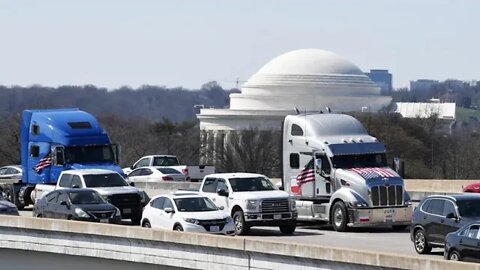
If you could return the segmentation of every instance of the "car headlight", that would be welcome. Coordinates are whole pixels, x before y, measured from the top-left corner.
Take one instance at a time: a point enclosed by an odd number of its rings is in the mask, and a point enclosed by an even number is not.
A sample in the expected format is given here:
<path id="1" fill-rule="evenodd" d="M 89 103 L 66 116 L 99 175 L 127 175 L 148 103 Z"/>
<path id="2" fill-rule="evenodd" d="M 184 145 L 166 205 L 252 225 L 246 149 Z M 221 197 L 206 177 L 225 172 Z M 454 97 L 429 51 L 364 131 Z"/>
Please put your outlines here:
<path id="1" fill-rule="evenodd" d="M 247 210 L 256 211 L 258 211 L 259 205 L 259 201 L 257 200 L 246 200 L 246 206 Z"/>
<path id="2" fill-rule="evenodd" d="M 192 218 L 184 218 L 185 221 L 189 223 L 196 224 L 198 225 L 199 223 L 200 222 L 196 219 Z"/>
<path id="3" fill-rule="evenodd" d="M 87 218 L 91 217 L 85 212 L 85 211 L 80 208 L 75 208 L 75 213 L 76 213 L 78 217 Z"/>
<path id="4" fill-rule="evenodd" d="M 119 208 L 116 208 L 115 216 L 121 216 L 121 212 Z"/>

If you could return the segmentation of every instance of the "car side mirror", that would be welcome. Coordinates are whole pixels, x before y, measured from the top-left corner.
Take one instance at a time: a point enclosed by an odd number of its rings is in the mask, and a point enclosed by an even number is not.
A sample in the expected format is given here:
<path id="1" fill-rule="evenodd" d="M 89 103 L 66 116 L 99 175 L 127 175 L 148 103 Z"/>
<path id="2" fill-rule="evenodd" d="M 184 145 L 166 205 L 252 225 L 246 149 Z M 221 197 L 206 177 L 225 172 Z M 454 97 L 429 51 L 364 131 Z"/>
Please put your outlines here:
<path id="1" fill-rule="evenodd" d="M 219 208 L 220 210 L 224 210 L 226 208 L 224 206 L 220 206 Z"/>
<path id="2" fill-rule="evenodd" d="M 60 204 L 60 205 L 67 206 L 65 207 L 70 208 L 69 204 L 67 204 L 69 203 L 65 201 L 61 201 Z"/>
<path id="3" fill-rule="evenodd" d="M 80 186 L 78 185 L 73 185 L 72 188 L 80 188 Z"/>
<path id="4" fill-rule="evenodd" d="M 173 208 L 168 207 L 163 210 L 168 214 L 174 213 L 174 212 Z"/>
<path id="5" fill-rule="evenodd" d="M 222 189 L 218 189 L 217 192 L 217 194 L 221 196 L 228 197 L 229 194 L 226 190 Z"/>
<path id="6" fill-rule="evenodd" d="M 133 187 L 135 187 L 135 183 L 134 182 L 130 182 L 129 185 Z"/>

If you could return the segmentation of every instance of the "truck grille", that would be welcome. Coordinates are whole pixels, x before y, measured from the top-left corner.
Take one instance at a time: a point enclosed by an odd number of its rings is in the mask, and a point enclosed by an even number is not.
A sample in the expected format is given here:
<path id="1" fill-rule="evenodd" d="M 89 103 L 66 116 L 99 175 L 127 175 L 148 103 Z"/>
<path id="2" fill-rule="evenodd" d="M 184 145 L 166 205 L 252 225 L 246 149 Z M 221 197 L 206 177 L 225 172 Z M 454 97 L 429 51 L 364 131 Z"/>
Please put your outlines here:
<path id="1" fill-rule="evenodd" d="M 263 200 L 261 206 L 261 212 L 264 213 L 289 212 L 289 204 L 288 199 L 269 199 L 267 200 Z"/>
<path id="2" fill-rule="evenodd" d="M 370 194 L 373 206 L 390 206 L 403 205 L 403 187 L 400 185 L 393 185 L 389 186 L 375 186 L 371 188 L 371 194 Z"/>
<path id="3" fill-rule="evenodd" d="M 225 219 L 217 219 L 213 220 L 199 220 L 199 223 L 197 223 L 205 228 L 205 230 L 210 231 L 210 226 L 219 226 L 219 229 L 220 231 L 223 230 L 224 227 L 227 222 L 227 220 Z"/>
<path id="4" fill-rule="evenodd" d="M 138 194 L 116 194 L 109 196 L 109 202 L 114 205 L 120 208 L 124 207 L 125 206 L 134 206 L 139 204 L 140 202 L 140 198 Z"/>
<path id="5" fill-rule="evenodd" d="M 103 219 L 112 218 L 114 214 L 114 211 L 95 211 L 91 212 L 88 212 L 92 215 L 98 219 Z"/>

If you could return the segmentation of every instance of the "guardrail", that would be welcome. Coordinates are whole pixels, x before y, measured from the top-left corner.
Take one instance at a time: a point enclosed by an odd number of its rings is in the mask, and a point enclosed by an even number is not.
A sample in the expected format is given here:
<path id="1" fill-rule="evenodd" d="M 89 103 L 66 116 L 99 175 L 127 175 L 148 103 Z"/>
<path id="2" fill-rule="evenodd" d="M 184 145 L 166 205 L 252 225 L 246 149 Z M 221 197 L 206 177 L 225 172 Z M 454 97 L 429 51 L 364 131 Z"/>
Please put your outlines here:
<path id="1" fill-rule="evenodd" d="M 149 229 L 137 227 L 82 222 L 20 217 L 5 217 L 0 217 L 0 253 L 5 249 L 25 250 L 99 258 L 196 269 L 230 269 L 235 270 L 264 269 L 399 269 L 480 270 L 480 265 L 398 255 L 336 248 L 252 239 L 243 237 L 220 236 Z M 35 266 L 35 269 L 48 269 L 48 265 Z M 57 262 L 51 261 L 52 266 Z M 137 270 L 142 269 L 140 264 Z"/>

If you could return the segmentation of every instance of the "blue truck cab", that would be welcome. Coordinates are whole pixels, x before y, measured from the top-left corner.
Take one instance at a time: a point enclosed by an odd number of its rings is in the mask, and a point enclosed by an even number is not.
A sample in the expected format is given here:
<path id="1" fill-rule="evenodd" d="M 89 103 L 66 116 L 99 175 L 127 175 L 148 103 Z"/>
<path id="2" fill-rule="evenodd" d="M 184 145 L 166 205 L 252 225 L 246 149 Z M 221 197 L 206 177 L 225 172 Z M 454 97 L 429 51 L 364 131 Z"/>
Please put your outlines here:
<path id="1" fill-rule="evenodd" d="M 19 181 L 2 186 L 4 195 L 20 208 L 31 203 L 30 194 L 37 184 L 56 184 L 62 171 L 74 169 L 104 169 L 116 171 L 123 176 L 123 170 L 117 165 L 118 148 L 113 146 L 107 133 L 100 125 L 94 116 L 78 109 L 54 109 L 50 110 L 26 110 L 22 112 L 21 133 L 21 153 L 22 177 Z"/>

